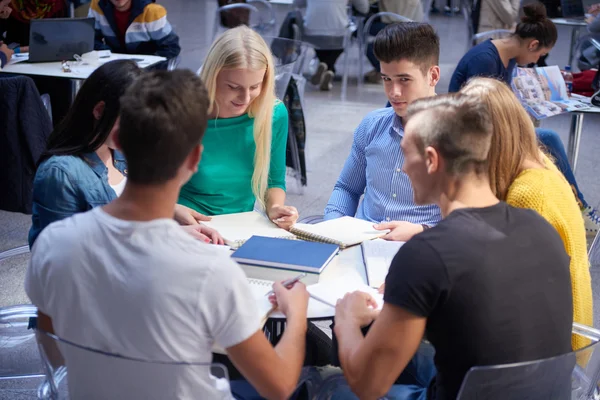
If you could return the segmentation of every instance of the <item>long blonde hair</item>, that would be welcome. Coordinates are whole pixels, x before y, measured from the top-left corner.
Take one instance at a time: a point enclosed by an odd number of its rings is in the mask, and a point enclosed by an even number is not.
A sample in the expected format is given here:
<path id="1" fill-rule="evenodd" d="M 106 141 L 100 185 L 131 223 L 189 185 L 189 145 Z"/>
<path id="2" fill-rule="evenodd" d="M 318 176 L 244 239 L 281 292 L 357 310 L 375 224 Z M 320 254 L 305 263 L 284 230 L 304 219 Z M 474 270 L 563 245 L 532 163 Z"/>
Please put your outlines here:
<path id="1" fill-rule="evenodd" d="M 488 157 L 489 165 L 489 178 L 492 190 L 500 200 L 505 200 L 510 186 L 520 173 L 525 160 L 535 161 L 544 166 L 542 153 L 539 147 L 533 122 L 512 91 L 506 84 L 497 80 L 488 78 L 473 78 L 461 90 L 462 94 L 477 96 L 487 107 L 492 118 L 493 130 L 492 142 Z"/>
<path id="2" fill-rule="evenodd" d="M 208 91 L 210 104 L 208 112 L 212 113 L 216 106 L 218 116 L 218 107 L 216 103 L 216 83 L 218 75 L 222 69 L 251 69 L 255 70 L 266 69 L 260 95 L 253 100 L 248 109 L 248 115 L 254 119 L 253 129 L 256 148 L 254 159 L 254 169 L 252 177 L 252 190 L 262 208 L 265 209 L 265 204 L 271 155 L 272 129 L 273 112 L 276 100 L 274 63 L 270 49 L 261 36 L 246 26 L 240 26 L 228 30 L 220 36 L 213 42 L 200 72 L 200 76 Z"/>

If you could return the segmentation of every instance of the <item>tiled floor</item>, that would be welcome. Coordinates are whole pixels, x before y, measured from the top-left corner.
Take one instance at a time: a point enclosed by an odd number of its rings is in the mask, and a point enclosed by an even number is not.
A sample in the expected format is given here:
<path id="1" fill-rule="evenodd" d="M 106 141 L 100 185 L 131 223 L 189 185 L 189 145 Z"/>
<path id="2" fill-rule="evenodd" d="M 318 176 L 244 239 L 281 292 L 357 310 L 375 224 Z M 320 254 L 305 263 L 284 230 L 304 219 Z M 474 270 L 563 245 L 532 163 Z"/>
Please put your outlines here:
<path id="1" fill-rule="evenodd" d="M 347 102 L 341 102 L 338 82 L 332 92 L 319 92 L 307 84 L 305 96 L 305 110 L 307 129 L 307 141 L 308 185 L 302 194 L 289 194 L 289 203 L 296 206 L 302 215 L 318 214 L 322 212 L 350 148 L 354 129 L 369 111 L 383 106 L 386 100 L 381 85 L 364 85 L 358 90 L 356 79 L 358 58 L 354 50 L 350 58 L 351 76 Z M 212 40 L 216 6 L 216 0 L 158 0 L 168 8 L 170 20 L 180 37 L 183 50 L 181 67 L 195 70 L 199 68 Z M 457 62 L 465 51 L 466 41 L 466 31 L 464 22 L 461 17 L 432 16 L 431 22 L 437 30 L 441 39 L 441 59 L 442 79 L 438 86 L 438 93 L 446 92 L 450 76 Z M 600 199 L 600 182 L 597 178 L 599 170 L 596 153 L 600 150 L 600 141 L 597 137 L 599 118 L 586 117 L 578 167 L 576 176 L 589 203 L 595 206 Z M 0 263 L 0 306 L 28 302 L 22 288 L 24 271 L 28 257 L 24 256 Z M 25 243 L 30 220 L 30 216 L 0 212 L 0 250 L 11 248 Z M 549 62 L 565 66 L 570 30 L 559 26 L 559 42 L 551 54 Z M 557 130 L 566 144 L 569 122 L 569 116 L 561 116 L 544 121 L 543 126 Z M 287 6 L 276 6 L 277 18 L 280 22 L 287 11 Z M 599 279 L 594 279 L 595 298 L 600 296 Z"/>

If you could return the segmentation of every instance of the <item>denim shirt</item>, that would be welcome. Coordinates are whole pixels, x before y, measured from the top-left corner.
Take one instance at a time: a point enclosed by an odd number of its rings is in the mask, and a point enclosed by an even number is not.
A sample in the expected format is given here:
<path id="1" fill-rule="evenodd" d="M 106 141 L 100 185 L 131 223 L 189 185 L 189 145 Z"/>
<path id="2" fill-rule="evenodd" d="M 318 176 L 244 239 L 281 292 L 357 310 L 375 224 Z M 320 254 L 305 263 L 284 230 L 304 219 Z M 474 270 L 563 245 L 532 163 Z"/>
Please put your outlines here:
<path id="1" fill-rule="evenodd" d="M 28 240 L 31 248 L 39 234 L 45 227 L 53 222 L 69 217 L 77 213 L 88 211 L 94 207 L 105 205 L 116 198 L 116 194 L 109 184 L 108 179 L 108 169 L 95 152 L 91 152 L 78 156 L 53 156 L 41 163 L 38 168 L 34 179 L 32 213 L 32 227 L 30 228 Z M 123 175 L 127 175 L 126 162 L 121 152 L 113 151 L 113 164 Z"/>

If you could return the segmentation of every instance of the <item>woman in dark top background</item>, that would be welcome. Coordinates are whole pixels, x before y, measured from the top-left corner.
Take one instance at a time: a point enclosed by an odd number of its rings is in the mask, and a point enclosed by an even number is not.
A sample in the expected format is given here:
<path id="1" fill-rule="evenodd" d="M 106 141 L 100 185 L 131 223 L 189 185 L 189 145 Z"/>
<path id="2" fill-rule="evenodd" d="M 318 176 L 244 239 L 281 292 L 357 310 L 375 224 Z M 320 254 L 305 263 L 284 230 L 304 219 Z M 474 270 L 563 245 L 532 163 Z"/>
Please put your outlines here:
<path id="1" fill-rule="evenodd" d="M 553 47 L 557 40 L 557 29 L 553 22 L 548 18 L 545 6 L 541 3 L 537 2 L 523 6 L 524 15 L 511 36 L 503 39 L 488 40 L 475 46 L 464 55 L 454 72 L 449 87 L 449 92 L 457 92 L 470 79 L 477 76 L 495 78 L 501 80 L 510 86 L 514 69 L 516 65 L 524 66 L 537 62 L 540 57 L 546 55 Z M 582 210 L 587 234 L 595 236 L 600 226 L 600 220 L 595 209 L 588 205 L 578 187 L 561 139 L 556 131 L 545 129 L 535 129 L 539 140 L 549 152 L 559 169 L 571 185 Z"/>
<path id="2" fill-rule="evenodd" d="M 557 42 L 557 31 L 553 22 L 547 18 L 545 6 L 539 2 L 522 7 L 524 14 L 514 33 L 509 38 L 489 40 L 475 46 L 464 55 L 454 72 L 449 87 L 449 92 L 458 92 L 464 83 L 474 76 L 482 76 L 496 78 L 510 84 L 513 70 L 516 65 L 526 65 L 537 62 L 540 56 L 547 54 Z"/>

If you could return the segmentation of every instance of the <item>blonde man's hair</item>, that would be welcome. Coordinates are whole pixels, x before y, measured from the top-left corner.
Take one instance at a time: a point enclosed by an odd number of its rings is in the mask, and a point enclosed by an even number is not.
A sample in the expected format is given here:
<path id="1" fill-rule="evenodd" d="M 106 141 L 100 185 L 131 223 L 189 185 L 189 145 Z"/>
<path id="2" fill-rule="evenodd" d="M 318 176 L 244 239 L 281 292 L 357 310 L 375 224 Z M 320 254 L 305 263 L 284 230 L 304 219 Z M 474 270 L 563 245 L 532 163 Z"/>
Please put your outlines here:
<path id="1" fill-rule="evenodd" d="M 254 169 L 252 177 L 252 190 L 263 210 L 265 205 L 271 155 L 272 129 L 273 110 L 276 101 L 274 64 L 271 52 L 268 46 L 261 36 L 246 26 L 240 26 L 228 30 L 215 40 L 210 49 L 200 72 L 200 76 L 207 89 L 210 103 L 209 114 L 216 108 L 216 115 L 218 116 L 218 106 L 216 102 L 216 83 L 218 75 L 222 69 L 241 69 L 266 70 L 260 95 L 251 103 L 248 109 L 249 116 L 254 119 L 253 129 L 256 148 L 254 159 Z"/>
<path id="2" fill-rule="evenodd" d="M 539 147 L 533 122 L 512 91 L 506 84 L 497 80 L 488 78 L 477 78 L 470 80 L 460 93 L 475 97 L 486 106 L 489 112 L 493 126 L 493 133 L 491 146 L 489 154 L 488 172 L 492 191 L 501 200 L 506 200 L 509 188 L 520 172 L 525 160 L 535 161 L 544 166 L 542 153 Z"/>
<path id="3" fill-rule="evenodd" d="M 417 139 L 416 144 L 423 155 L 427 147 L 432 146 L 444 157 L 446 164 L 446 172 L 455 175 L 459 175 L 469 172 L 484 174 L 487 170 L 487 160 L 492 134 L 492 127 L 487 109 L 478 102 L 465 95 L 455 93 L 420 99 L 412 103 L 407 110 L 407 121 L 417 116 L 423 114 L 418 120 Z"/>

